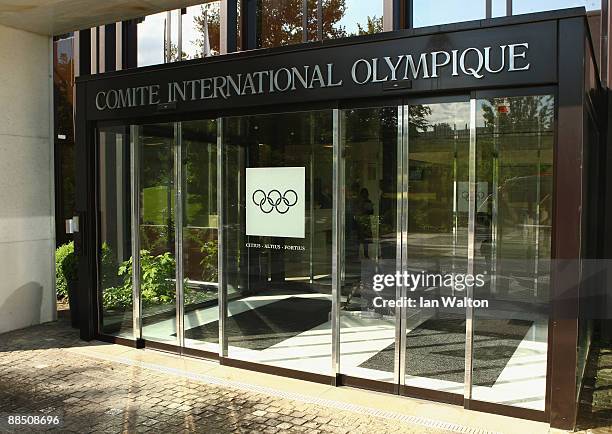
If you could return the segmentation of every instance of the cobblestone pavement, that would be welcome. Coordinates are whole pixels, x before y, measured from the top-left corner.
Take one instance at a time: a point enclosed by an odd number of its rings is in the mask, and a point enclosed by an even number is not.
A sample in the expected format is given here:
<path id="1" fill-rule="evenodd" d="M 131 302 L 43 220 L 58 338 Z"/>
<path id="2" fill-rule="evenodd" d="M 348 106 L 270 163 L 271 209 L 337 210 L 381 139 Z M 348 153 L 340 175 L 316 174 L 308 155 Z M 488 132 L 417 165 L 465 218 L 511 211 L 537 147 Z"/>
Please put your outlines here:
<path id="1" fill-rule="evenodd" d="M 263 433 L 286 433 L 291 432 L 316 433 L 423 433 L 446 432 L 386 419 L 323 407 L 237 389 L 220 387 L 148 369 L 88 358 L 66 350 L 68 348 L 93 344 L 80 341 L 77 332 L 69 327 L 64 319 L 57 323 L 52 323 L 0 335 L 0 432 L 32 432 L 33 428 L 7 426 L 8 415 L 41 415 L 60 416 L 63 426 L 54 429 L 61 432 L 95 433 L 138 432 L 164 433 L 185 432 L 224 433 L 242 432 Z"/>
<path id="2" fill-rule="evenodd" d="M 584 383 L 579 410 L 578 421 L 578 428 L 584 433 L 591 433 L 595 434 L 612 433 L 612 344 L 594 341 L 592 345 L 591 350 L 585 370 Z"/>

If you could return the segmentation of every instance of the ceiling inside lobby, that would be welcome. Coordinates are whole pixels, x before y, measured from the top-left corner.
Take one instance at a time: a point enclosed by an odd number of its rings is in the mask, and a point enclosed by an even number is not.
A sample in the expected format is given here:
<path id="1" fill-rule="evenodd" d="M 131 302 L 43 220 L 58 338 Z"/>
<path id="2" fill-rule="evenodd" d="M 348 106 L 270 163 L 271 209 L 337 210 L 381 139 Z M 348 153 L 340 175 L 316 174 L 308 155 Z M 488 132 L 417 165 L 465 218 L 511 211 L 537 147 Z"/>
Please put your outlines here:
<path id="1" fill-rule="evenodd" d="M 58 35 L 72 31 L 139 17 L 163 11 L 202 3 L 206 0 L 0 0 L 0 25 L 2 25 L 46 35 Z"/>

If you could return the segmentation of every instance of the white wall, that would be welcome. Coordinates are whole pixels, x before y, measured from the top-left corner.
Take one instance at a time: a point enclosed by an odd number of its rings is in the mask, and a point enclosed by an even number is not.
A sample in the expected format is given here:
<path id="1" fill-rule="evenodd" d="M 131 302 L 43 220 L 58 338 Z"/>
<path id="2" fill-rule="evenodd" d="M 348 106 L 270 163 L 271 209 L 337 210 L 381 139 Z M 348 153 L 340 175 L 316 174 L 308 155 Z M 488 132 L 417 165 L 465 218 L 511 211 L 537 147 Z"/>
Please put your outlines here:
<path id="1" fill-rule="evenodd" d="M 0 26 L 0 333 L 55 319 L 54 246 L 53 143 L 51 139 L 51 107 L 52 90 L 50 78 L 51 44 L 49 37 Z"/>

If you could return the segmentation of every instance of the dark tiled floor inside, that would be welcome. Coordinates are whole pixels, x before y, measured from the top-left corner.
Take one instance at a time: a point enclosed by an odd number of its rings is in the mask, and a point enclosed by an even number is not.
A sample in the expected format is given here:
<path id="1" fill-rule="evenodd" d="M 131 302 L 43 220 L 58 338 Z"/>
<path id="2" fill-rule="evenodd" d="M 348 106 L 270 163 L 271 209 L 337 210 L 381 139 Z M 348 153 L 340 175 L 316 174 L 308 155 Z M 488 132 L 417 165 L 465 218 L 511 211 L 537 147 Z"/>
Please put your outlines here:
<path id="1" fill-rule="evenodd" d="M 253 350 L 264 350 L 297 335 L 327 322 L 331 308 L 331 301 L 312 298 L 289 297 L 285 299 L 274 302 L 230 316 L 227 320 L 226 325 L 228 340 L 230 345 Z M 185 338 L 208 342 L 218 342 L 219 336 L 218 321 L 214 321 L 185 331 Z"/>
<path id="2" fill-rule="evenodd" d="M 436 379 L 463 384 L 465 372 L 465 320 L 461 318 L 439 318 L 427 320 L 407 335 L 406 370 L 407 375 Z M 476 326 L 474 344 L 474 384 L 489 387 L 493 386 L 531 326 L 533 322 L 517 320 L 493 320 L 487 319 Z M 361 367 L 393 372 L 395 344 L 392 344 L 363 363 Z"/>

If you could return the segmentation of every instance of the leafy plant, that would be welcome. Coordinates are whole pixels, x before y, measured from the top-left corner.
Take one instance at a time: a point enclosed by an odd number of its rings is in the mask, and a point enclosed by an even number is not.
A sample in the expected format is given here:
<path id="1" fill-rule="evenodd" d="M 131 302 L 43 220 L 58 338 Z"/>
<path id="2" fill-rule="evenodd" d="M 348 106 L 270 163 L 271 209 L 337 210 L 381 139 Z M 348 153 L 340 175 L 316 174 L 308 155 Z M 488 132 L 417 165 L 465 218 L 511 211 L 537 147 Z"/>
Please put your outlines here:
<path id="1" fill-rule="evenodd" d="M 106 242 L 102 243 L 101 256 L 101 278 L 102 288 L 107 288 L 119 285 L 121 284 L 122 280 L 118 274 L 116 255 Z"/>
<path id="2" fill-rule="evenodd" d="M 132 288 L 125 285 L 113 287 L 104 288 L 102 293 L 103 303 L 104 308 L 107 309 L 126 308 L 131 307 L 132 303 Z"/>
<path id="3" fill-rule="evenodd" d="M 172 303 L 175 299 L 175 282 L 174 284 L 176 262 L 169 252 L 156 256 L 152 256 L 150 252 L 146 250 L 141 250 L 140 258 L 141 266 L 141 276 L 140 280 L 141 296 L 143 304 L 148 305 L 154 305 Z M 132 281 L 133 277 L 132 268 L 132 257 L 119 266 L 117 274 L 123 283 L 119 286 L 111 286 L 104 289 L 102 297 L 105 309 L 120 308 L 125 308 L 132 305 Z"/>
<path id="4" fill-rule="evenodd" d="M 169 252 L 154 257 L 147 251 L 141 251 L 141 295 L 143 302 L 154 304 L 163 304 L 173 302 L 175 298 L 175 285 L 174 283 L 176 262 Z"/>
<path id="5" fill-rule="evenodd" d="M 77 266 L 76 257 L 74 251 L 74 241 L 61 246 L 56 249 L 56 277 L 57 299 L 60 300 L 64 300 L 68 301 L 68 286 L 77 279 Z"/>
<path id="6" fill-rule="evenodd" d="M 200 263 L 202 270 L 202 280 L 209 282 L 218 282 L 218 244 L 216 240 L 213 240 L 203 243 L 200 250 L 203 255 L 203 257 Z"/>

